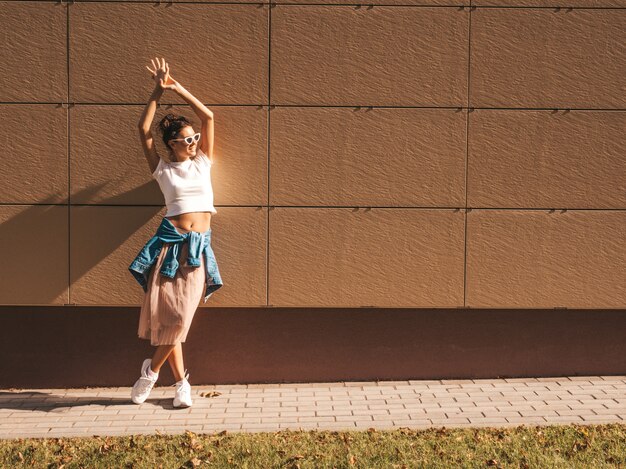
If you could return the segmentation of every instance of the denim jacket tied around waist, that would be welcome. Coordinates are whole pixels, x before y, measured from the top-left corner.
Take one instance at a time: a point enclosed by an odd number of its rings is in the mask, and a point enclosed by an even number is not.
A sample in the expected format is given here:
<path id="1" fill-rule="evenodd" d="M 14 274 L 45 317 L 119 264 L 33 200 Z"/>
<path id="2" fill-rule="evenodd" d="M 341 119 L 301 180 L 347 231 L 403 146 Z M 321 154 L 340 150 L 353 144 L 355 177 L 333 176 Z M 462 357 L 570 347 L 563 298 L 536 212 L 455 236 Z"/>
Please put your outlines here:
<path id="1" fill-rule="evenodd" d="M 214 253 L 211 247 L 211 228 L 203 233 L 192 231 L 185 233 L 179 233 L 169 219 L 164 217 L 154 236 L 146 243 L 128 268 L 145 292 L 147 291 L 149 276 L 153 266 L 156 262 L 164 243 L 173 243 L 166 255 L 159 273 L 170 278 L 174 278 L 181 261 L 182 245 L 185 241 L 189 243 L 187 262 L 189 266 L 197 267 L 201 266 L 200 255 L 204 255 L 206 274 L 204 304 L 212 294 L 223 285 Z"/>

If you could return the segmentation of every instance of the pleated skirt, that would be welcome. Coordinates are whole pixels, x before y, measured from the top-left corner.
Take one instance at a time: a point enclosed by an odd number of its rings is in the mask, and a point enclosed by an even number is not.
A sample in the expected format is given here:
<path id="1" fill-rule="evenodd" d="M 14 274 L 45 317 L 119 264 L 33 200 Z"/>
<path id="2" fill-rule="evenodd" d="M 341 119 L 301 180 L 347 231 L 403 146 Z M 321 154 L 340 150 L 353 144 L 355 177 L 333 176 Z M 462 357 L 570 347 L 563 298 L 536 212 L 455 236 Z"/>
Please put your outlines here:
<path id="1" fill-rule="evenodd" d="M 147 290 L 145 293 L 140 313 L 138 331 L 139 338 L 150 340 L 151 345 L 155 346 L 167 344 L 172 345 L 185 342 L 191 324 L 196 311 L 204 294 L 206 273 L 204 256 L 200 256 L 201 264 L 198 268 L 187 265 L 188 241 L 181 244 L 180 263 L 174 278 L 169 278 L 159 273 L 167 252 L 171 247 L 171 243 L 165 243 L 149 275 Z"/>

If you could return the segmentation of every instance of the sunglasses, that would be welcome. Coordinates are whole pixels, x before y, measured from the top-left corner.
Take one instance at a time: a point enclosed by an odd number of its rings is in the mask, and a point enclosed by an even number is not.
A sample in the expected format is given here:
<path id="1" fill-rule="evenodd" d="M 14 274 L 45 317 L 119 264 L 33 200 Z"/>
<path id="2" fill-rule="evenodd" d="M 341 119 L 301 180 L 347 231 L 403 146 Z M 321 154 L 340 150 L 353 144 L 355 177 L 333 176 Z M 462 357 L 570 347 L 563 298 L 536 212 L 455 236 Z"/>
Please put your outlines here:
<path id="1" fill-rule="evenodd" d="M 190 145 L 194 143 L 199 141 L 201 134 L 197 133 L 192 136 L 189 136 L 184 138 L 174 139 L 169 140 L 172 141 L 183 141 L 188 145 Z"/>

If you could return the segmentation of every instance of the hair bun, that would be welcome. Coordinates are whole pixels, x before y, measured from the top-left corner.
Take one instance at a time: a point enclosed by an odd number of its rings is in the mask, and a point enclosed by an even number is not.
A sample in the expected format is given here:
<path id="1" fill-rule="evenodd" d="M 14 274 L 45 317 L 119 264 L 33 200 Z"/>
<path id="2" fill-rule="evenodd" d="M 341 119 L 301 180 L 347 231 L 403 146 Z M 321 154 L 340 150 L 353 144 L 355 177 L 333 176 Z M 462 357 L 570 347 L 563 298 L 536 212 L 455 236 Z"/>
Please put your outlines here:
<path id="1" fill-rule="evenodd" d="M 167 146 L 170 139 L 174 138 L 183 127 L 192 125 L 190 121 L 186 117 L 181 115 L 177 115 L 173 113 L 168 113 L 163 117 L 159 123 L 159 127 L 162 134 L 164 144 Z"/>
<path id="2" fill-rule="evenodd" d="M 164 130 L 168 129 L 174 121 L 178 120 L 177 116 L 171 113 L 165 115 L 161 121 L 161 128 Z"/>

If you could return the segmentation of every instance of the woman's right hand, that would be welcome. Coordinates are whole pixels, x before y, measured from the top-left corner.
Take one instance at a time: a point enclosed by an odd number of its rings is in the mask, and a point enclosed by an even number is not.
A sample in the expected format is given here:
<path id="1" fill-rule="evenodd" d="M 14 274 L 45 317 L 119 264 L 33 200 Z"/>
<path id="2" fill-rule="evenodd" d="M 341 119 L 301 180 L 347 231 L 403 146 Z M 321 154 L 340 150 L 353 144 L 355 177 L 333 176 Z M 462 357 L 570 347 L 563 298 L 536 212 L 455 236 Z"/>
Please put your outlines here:
<path id="1" fill-rule="evenodd" d="M 151 70 L 147 65 L 146 67 L 151 73 L 153 78 L 156 82 L 159 87 L 163 90 L 170 89 L 175 90 L 177 83 L 174 79 L 169 76 L 169 66 L 162 57 L 160 63 L 159 58 L 155 58 L 156 62 L 152 59 L 151 59 L 154 70 Z"/>

